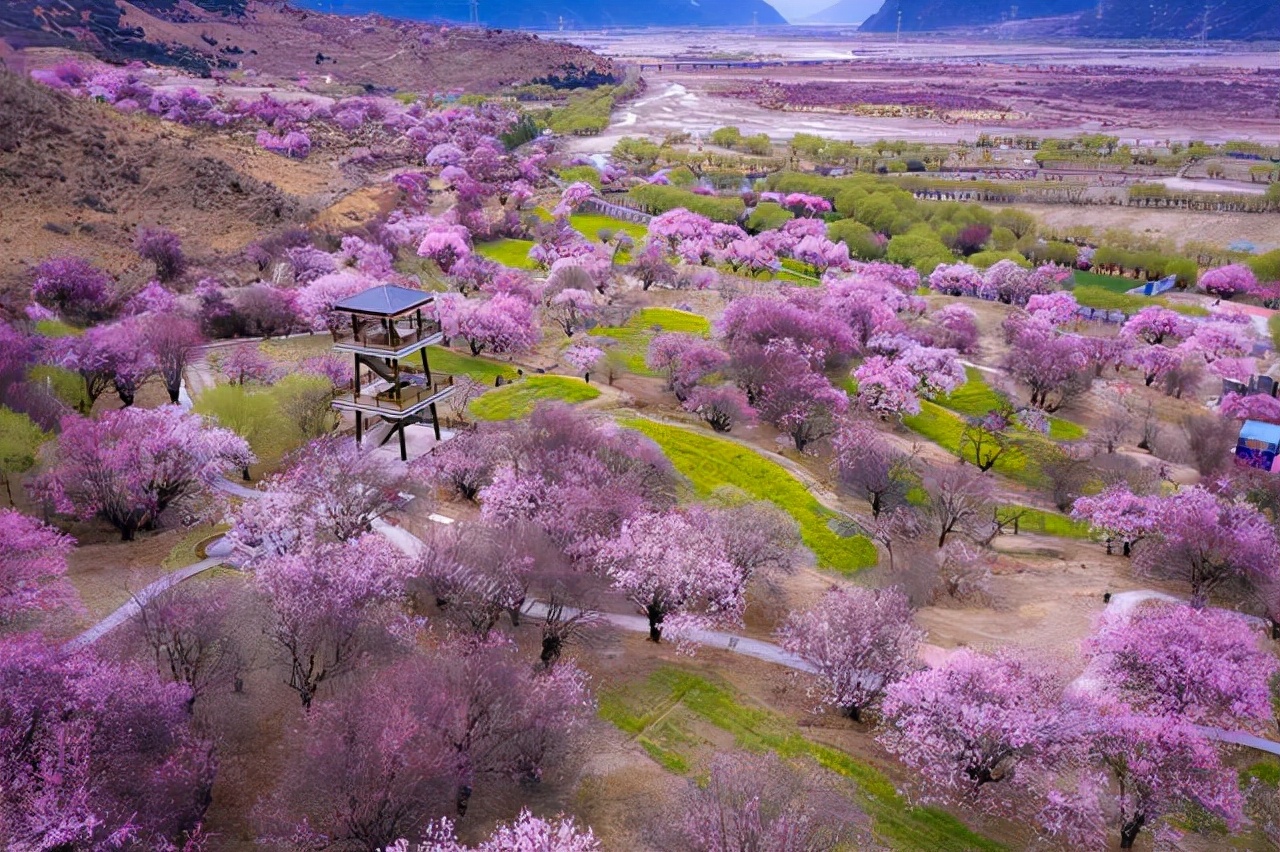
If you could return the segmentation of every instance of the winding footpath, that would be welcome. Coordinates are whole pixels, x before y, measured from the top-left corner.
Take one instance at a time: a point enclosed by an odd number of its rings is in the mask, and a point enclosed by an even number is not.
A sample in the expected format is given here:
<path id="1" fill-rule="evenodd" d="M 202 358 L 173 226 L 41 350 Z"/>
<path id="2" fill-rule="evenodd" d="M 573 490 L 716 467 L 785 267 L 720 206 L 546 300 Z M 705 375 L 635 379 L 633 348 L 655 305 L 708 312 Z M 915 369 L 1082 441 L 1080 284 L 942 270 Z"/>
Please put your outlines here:
<path id="1" fill-rule="evenodd" d="M 128 602 L 68 643 L 69 647 L 77 648 L 91 645 L 138 614 L 142 605 L 173 586 L 212 568 L 232 564 L 230 543 L 220 537 L 206 549 L 207 558 L 170 573 L 141 590 Z M 716 630 L 697 630 L 690 633 L 688 638 L 700 646 L 722 649 L 794 670 L 812 673 L 816 669 L 804 660 L 773 643 Z M 1247 732 L 1200 726 L 1200 730 L 1211 738 L 1221 742 L 1243 746 L 1280 756 L 1280 743 Z M 378 518 L 372 522 L 372 529 L 412 559 L 420 556 L 425 546 L 423 541 L 404 528 Z M 1145 600 L 1180 601 L 1177 597 L 1153 590 L 1138 590 L 1114 594 L 1109 605 L 1122 613 L 1128 613 Z M 613 626 L 630 632 L 649 633 L 647 618 L 635 614 L 598 613 L 599 618 Z M 261 492 L 221 478 L 214 486 L 224 492 L 251 499 L 263 496 Z M 922 645 L 921 658 L 928 665 L 940 665 L 951 652 L 946 649 L 931 645 Z M 526 603 L 521 613 L 534 618 L 545 617 L 548 604 L 535 600 Z M 432 513 L 430 520 L 437 523 L 453 523 L 453 519 Z M 1076 683 L 1087 689 L 1094 685 L 1086 673 Z"/>
<path id="2" fill-rule="evenodd" d="M 93 644 L 107 634 L 139 614 L 141 607 L 162 593 L 184 581 L 216 567 L 231 564 L 231 548 L 225 538 L 218 538 L 206 548 L 207 558 L 178 569 L 162 577 L 131 596 L 130 600 L 66 644 L 70 648 L 82 648 Z"/>

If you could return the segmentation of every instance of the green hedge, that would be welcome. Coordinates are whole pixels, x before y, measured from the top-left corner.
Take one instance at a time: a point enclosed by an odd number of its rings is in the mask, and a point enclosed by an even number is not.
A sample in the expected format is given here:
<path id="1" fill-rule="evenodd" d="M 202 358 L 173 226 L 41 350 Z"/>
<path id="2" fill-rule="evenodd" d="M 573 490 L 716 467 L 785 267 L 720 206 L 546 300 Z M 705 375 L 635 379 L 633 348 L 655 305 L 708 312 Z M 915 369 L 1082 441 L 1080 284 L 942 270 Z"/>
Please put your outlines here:
<path id="1" fill-rule="evenodd" d="M 754 233 L 781 228 L 787 222 L 794 218 L 794 214 L 774 202 L 763 202 L 756 206 L 745 223 L 748 230 Z"/>
<path id="2" fill-rule="evenodd" d="M 679 208 L 683 208 L 716 221 L 735 224 L 745 211 L 744 202 L 739 198 L 727 198 L 702 195 L 675 187 L 649 184 L 633 188 L 629 194 L 632 198 L 656 212 L 660 213 Z"/>

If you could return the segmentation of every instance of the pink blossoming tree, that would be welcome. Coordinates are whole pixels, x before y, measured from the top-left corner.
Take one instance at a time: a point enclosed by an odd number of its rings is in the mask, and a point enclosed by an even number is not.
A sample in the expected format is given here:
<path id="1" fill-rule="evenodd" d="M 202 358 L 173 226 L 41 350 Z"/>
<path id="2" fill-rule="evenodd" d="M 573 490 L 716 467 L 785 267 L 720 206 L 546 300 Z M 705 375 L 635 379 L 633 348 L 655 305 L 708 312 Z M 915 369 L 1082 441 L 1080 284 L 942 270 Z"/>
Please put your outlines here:
<path id="1" fill-rule="evenodd" d="M 0 510 L 0 628 L 38 611 L 45 612 L 64 606 L 78 607 L 77 595 L 66 579 L 67 557 L 74 547 L 74 540 L 54 528 L 16 510 Z"/>
<path id="2" fill-rule="evenodd" d="M 863 714 L 878 703 L 890 686 L 912 672 L 916 668 L 917 648 L 925 633 L 914 625 L 911 608 L 905 594 L 896 589 L 877 590 L 839 586 L 828 591 L 817 604 L 806 610 L 792 613 L 779 632 L 781 643 L 786 650 L 802 658 L 813 667 L 818 677 L 818 684 L 810 691 L 812 695 L 854 721 L 861 721 Z"/>
<path id="3" fill-rule="evenodd" d="M 255 461 L 247 443 L 228 429 L 207 426 L 198 415 L 186 413 L 175 407 L 141 409 L 132 407 L 104 413 L 97 421 L 73 416 L 65 418 L 49 470 L 35 481 L 33 492 L 59 512 L 87 519 L 98 515 L 120 531 L 122 540 L 132 540 L 137 531 L 154 528 L 165 510 L 197 497 L 228 471 L 237 471 Z"/>
<path id="4" fill-rule="evenodd" d="M 1271 725 L 1273 714 L 1268 684 L 1280 666 L 1273 655 L 1259 648 L 1258 634 L 1243 617 L 1227 611 L 1176 604 L 1151 603 L 1130 614 L 1113 615 L 1103 620 L 1085 645 L 1103 687 L 1143 713 L 1199 724 L 1231 728 L 1241 724 L 1255 728 Z"/>
<path id="5" fill-rule="evenodd" d="M 1005 651 L 991 657 L 961 648 L 939 667 L 923 670 L 889 686 L 883 705 L 884 724 L 879 737 L 885 746 L 925 779 L 932 797 L 962 800 L 986 809 L 999 809 L 1017 797 L 1024 780 L 1067 755 L 1071 740 L 1071 723 L 1060 707 L 1065 681 L 1051 666 Z"/>
<path id="6" fill-rule="evenodd" d="M 624 522 L 617 537 L 603 546 L 596 558 L 598 568 L 610 577 L 617 588 L 644 611 L 649 622 L 649 639 L 655 643 L 661 640 L 664 630 L 684 641 L 691 630 L 704 626 L 739 623 L 745 603 L 745 573 L 728 558 L 723 540 L 697 525 L 679 510 L 641 515 Z"/>

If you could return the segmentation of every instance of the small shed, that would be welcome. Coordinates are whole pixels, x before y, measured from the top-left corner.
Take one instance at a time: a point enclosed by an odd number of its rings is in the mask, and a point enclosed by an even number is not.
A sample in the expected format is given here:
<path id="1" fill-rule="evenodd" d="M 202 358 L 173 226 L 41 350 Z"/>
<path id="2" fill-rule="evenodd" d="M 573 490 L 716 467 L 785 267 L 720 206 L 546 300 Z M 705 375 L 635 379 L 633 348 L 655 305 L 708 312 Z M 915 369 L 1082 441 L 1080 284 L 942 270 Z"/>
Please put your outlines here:
<path id="1" fill-rule="evenodd" d="M 1280 425 L 1246 419 L 1241 429 L 1235 453 L 1237 463 L 1272 472 L 1280 472 Z"/>

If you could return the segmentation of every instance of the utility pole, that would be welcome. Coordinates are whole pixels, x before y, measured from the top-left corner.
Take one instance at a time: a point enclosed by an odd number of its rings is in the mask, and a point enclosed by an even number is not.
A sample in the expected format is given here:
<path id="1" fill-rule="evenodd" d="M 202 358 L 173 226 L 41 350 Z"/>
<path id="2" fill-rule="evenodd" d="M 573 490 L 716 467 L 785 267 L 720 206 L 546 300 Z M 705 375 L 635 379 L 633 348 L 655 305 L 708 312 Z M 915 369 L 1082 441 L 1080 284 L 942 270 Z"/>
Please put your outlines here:
<path id="1" fill-rule="evenodd" d="M 479 26 L 479 15 L 478 10 L 479 4 L 479 0 L 469 0 L 470 16 L 470 23 Z"/>
<path id="2" fill-rule="evenodd" d="M 758 12 L 753 10 L 752 17 L 752 27 L 755 28 L 758 26 Z"/>
<path id="3" fill-rule="evenodd" d="M 895 44 L 900 45 L 901 40 L 902 18 L 903 14 L 899 4 L 897 12 L 897 23 Z"/>

